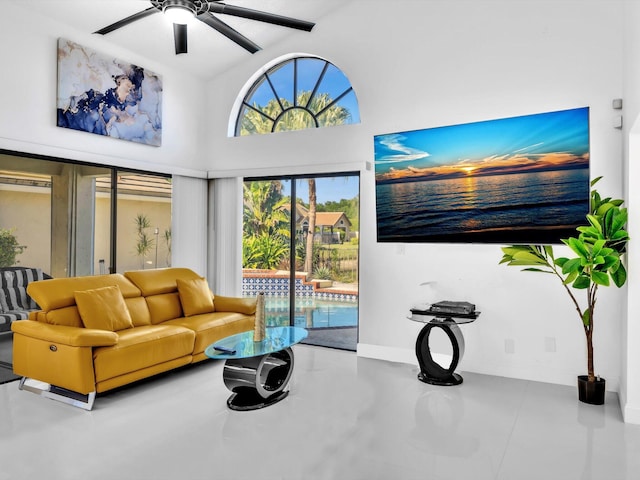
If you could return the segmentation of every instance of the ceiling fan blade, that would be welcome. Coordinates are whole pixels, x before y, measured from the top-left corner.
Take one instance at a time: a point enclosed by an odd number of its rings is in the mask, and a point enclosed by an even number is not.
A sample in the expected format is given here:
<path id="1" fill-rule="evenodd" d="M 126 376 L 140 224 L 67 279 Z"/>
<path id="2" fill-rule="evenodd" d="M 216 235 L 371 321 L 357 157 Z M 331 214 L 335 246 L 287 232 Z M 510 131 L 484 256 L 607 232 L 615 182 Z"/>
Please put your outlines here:
<path id="1" fill-rule="evenodd" d="M 307 31 L 311 31 L 315 23 L 261 11 L 254 10 L 248 8 L 229 5 L 219 2 L 208 2 L 210 12 L 235 16 L 286 27 Z"/>
<path id="2" fill-rule="evenodd" d="M 262 49 L 256 44 L 243 35 L 238 32 L 234 29 L 209 13 L 205 12 L 197 16 L 197 19 L 208 25 L 227 37 L 228 38 L 244 48 L 252 54 Z"/>
<path id="3" fill-rule="evenodd" d="M 131 23 L 138 20 L 159 12 L 157 8 L 152 6 L 142 11 L 120 20 L 93 33 L 104 35 Z"/>
<path id="4" fill-rule="evenodd" d="M 174 38 L 175 50 L 176 55 L 184 53 L 187 53 L 187 24 L 179 24 L 173 23 Z"/>

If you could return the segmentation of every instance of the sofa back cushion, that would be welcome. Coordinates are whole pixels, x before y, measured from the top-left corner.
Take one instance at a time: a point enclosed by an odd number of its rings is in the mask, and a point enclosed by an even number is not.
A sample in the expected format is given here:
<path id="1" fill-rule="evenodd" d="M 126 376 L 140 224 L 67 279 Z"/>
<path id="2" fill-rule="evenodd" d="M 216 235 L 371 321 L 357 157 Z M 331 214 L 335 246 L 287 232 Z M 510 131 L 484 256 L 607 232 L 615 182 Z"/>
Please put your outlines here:
<path id="1" fill-rule="evenodd" d="M 118 286 L 124 298 L 140 297 L 141 291 L 121 274 L 110 274 L 108 275 L 87 276 L 81 277 L 57 278 L 29 283 L 27 291 L 30 295 L 44 311 L 49 311 L 76 305 L 75 298 L 75 292 L 110 286 Z"/>
<path id="2" fill-rule="evenodd" d="M 131 315 L 132 320 L 135 327 L 139 326 L 150 325 L 151 323 L 151 317 L 149 309 L 146 301 L 144 297 L 140 296 L 140 297 L 125 298 L 125 302 L 129 311 Z"/>
<path id="3" fill-rule="evenodd" d="M 188 268 L 175 268 L 171 268 L 133 271 L 125 272 L 125 277 L 138 287 L 144 297 L 168 293 L 177 292 L 177 279 L 188 280 L 198 279 L 202 277 Z"/>
<path id="4" fill-rule="evenodd" d="M 146 299 L 147 304 L 150 314 L 150 320 L 152 324 L 158 324 L 170 320 L 182 317 L 183 313 L 181 304 L 178 292 L 174 292 L 170 293 L 147 296 Z"/>

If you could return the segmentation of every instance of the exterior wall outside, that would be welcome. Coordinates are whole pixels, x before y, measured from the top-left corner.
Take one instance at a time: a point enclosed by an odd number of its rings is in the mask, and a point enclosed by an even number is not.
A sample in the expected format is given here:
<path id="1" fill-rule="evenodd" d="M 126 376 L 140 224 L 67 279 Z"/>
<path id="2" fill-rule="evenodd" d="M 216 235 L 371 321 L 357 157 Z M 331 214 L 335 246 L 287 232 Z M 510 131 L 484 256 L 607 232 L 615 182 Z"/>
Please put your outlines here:
<path id="1" fill-rule="evenodd" d="M 127 195 L 127 198 L 118 200 L 117 247 L 117 270 L 121 273 L 125 271 L 149 268 L 162 268 L 172 265 L 167 245 L 164 239 L 164 232 L 171 228 L 171 199 L 140 200 Z M 155 247 L 143 258 L 136 253 L 137 233 L 135 222 L 135 217 L 139 214 L 145 214 L 151 223 L 151 227 L 147 229 L 147 234 L 152 237 L 155 244 L 154 228 L 158 227 L 159 231 L 158 239 L 157 266 L 155 259 Z M 96 249 L 96 262 L 101 258 L 109 258 L 108 235 L 100 250 Z M 106 212 L 109 211 L 108 199 L 100 198 L 100 205 L 104 208 L 106 202 Z M 99 256 L 99 251 L 104 256 Z"/>
<path id="2" fill-rule="evenodd" d="M 51 256 L 51 197 L 49 189 L 38 188 L 18 189 L 0 185 L 0 228 L 9 229 L 15 229 L 14 234 L 20 244 L 28 247 L 16 257 L 20 266 L 40 268 L 45 272 L 50 272 Z"/>
<path id="3" fill-rule="evenodd" d="M 17 258 L 19 265 L 40 268 L 45 272 L 49 272 L 51 263 L 51 210 L 50 193 L 45 189 L 7 189 L 0 186 L 0 228 L 16 228 L 15 234 L 21 244 L 28 246 Z M 166 244 L 163 240 L 163 232 L 171 226 L 171 199 L 140 200 L 129 198 L 119 199 L 118 210 L 118 240 L 117 249 L 119 257 L 118 270 L 121 272 L 143 268 L 142 259 L 135 254 L 136 233 L 134 218 L 139 213 L 145 213 L 153 223 L 148 233 L 153 234 L 153 229 L 157 226 L 160 231 L 158 246 L 158 267 L 165 267 L 170 265 L 169 253 Z M 99 259 L 105 259 L 108 268 L 110 255 L 109 238 L 110 199 L 105 195 L 99 195 L 96 202 L 96 217 L 94 261 L 94 273 L 100 273 Z M 145 259 L 153 264 L 145 263 L 144 268 L 155 268 L 155 248 Z"/>

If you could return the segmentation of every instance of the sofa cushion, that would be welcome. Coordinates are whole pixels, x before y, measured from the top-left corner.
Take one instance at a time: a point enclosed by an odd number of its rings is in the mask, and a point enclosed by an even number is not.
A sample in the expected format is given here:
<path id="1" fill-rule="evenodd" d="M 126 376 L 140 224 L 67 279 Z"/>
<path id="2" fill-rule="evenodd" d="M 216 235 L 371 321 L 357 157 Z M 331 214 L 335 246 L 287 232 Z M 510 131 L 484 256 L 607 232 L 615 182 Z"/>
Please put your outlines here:
<path id="1" fill-rule="evenodd" d="M 207 283 L 204 278 L 198 278 L 189 280 L 177 279 L 176 281 L 182 308 L 185 316 L 191 316 L 206 313 L 210 313 L 214 311 L 214 301 L 213 296 Z"/>
<path id="2" fill-rule="evenodd" d="M 151 318 L 149 309 L 146 301 L 144 297 L 134 297 L 132 298 L 126 298 L 125 302 L 130 313 L 134 327 L 146 325 L 151 325 Z"/>
<path id="3" fill-rule="evenodd" d="M 17 320 L 24 320 L 29 318 L 29 313 L 34 310 L 21 310 L 17 311 L 12 311 L 0 312 L 0 332 L 5 332 L 11 330 L 11 323 Z"/>
<path id="4" fill-rule="evenodd" d="M 176 291 L 172 293 L 170 293 L 148 296 L 146 298 L 146 302 L 149 310 L 152 324 L 157 324 L 183 316 L 179 295 Z"/>
<path id="5" fill-rule="evenodd" d="M 173 267 L 172 268 L 130 271 L 124 273 L 125 277 L 138 287 L 145 297 L 152 295 L 175 292 L 177 291 L 176 279 L 190 280 L 202 277 L 188 268 L 181 268 Z"/>
<path id="6" fill-rule="evenodd" d="M 179 318 L 167 322 L 163 325 L 172 325 L 184 327 L 194 331 L 196 335 L 192 354 L 196 355 L 204 351 L 206 347 L 225 337 L 253 329 L 255 317 L 233 312 L 215 312 L 210 313 Z"/>
<path id="7" fill-rule="evenodd" d="M 193 331 L 176 326 L 160 325 L 148 325 L 118 332 L 118 343 L 112 346 L 95 348 L 93 355 L 94 359 L 96 383 L 115 377 L 190 355 L 193 349 L 195 335 Z"/>
<path id="8" fill-rule="evenodd" d="M 116 331 L 134 327 L 130 314 L 120 290 L 118 286 L 108 286 L 95 289 L 78 291 L 74 293 L 75 299 L 83 324 L 87 328 Z"/>
<path id="9" fill-rule="evenodd" d="M 32 282 L 27 286 L 27 291 L 43 310 L 48 311 L 56 309 L 75 305 L 75 292 L 85 290 L 109 286 L 117 285 L 120 289 L 124 298 L 129 298 L 136 297 L 141 295 L 140 290 L 121 274 L 111 274 L 107 275 L 102 275 L 78 277 L 58 278 Z"/>
<path id="10" fill-rule="evenodd" d="M 3 288 L 0 288 L 0 313 L 7 312 L 9 309 L 5 294 Z"/>

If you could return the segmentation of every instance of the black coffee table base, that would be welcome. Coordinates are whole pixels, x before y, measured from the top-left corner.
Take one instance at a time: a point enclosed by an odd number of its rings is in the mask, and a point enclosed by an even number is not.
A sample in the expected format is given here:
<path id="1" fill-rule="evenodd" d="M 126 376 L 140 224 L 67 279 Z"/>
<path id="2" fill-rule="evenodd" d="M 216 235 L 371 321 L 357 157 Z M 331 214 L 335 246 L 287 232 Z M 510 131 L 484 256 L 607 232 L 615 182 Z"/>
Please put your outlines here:
<path id="1" fill-rule="evenodd" d="M 282 400 L 288 396 L 289 391 L 283 391 L 265 398 L 261 397 L 255 390 L 250 388 L 244 391 L 239 390 L 232 394 L 227 400 L 227 405 L 231 410 L 240 411 L 246 411 L 255 410 L 270 406 Z"/>
<path id="2" fill-rule="evenodd" d="M 292 372 L 294 364 L 294 355 L 290 347 L 265 355 L 245 358 L 227 359 L 223 371 L 223 380 L 228 389 L 233 392 L 227 401 L 228 407 L 233 410 L 244 411 L 260 409 L 274 404 L 286 398 L 289 392 L 287 388 Z"/>

